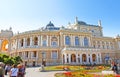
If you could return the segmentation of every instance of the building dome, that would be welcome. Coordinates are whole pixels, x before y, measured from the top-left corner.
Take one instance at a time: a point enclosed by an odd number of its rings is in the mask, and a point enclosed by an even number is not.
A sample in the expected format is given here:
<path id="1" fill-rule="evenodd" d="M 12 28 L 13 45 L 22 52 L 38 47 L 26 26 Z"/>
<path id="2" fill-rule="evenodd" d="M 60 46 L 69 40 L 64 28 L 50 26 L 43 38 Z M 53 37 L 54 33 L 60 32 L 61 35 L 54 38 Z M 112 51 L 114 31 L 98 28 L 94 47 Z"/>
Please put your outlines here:
<path id="1" fill-rule="evenodd" d="M 83 25 L 87 25 L 86 22 L 80 21 L 78 21 L 78 24 Z"/>
<path id="2" fill-rule="evenodd" d="M 51 20 L 46 26 L 46 28 L 54 27 L 54 25 L 55 24 L 51 23 Z"/>

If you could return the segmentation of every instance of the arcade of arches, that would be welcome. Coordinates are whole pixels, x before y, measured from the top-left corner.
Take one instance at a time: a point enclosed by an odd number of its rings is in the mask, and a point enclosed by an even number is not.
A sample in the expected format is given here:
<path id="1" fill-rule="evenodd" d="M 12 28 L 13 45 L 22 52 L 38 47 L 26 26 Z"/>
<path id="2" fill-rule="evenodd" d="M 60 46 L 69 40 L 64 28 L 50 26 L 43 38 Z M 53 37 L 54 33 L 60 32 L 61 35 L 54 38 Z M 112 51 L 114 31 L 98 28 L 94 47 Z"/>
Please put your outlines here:
<path id="1" fill-rule="evenodd" d="M 97 64 L 101 64 L 102 63 L 101 54 L 99 53 L 89 53 L 91 54 L 87 53 L 75 54 L 71 54 L 67 53 L 69 54 L 64 53 L 63 56 L 63 63 L 66 64 L 72 64 L 70 63 L 75 64 L 93 64 L 93 63 Z"/>

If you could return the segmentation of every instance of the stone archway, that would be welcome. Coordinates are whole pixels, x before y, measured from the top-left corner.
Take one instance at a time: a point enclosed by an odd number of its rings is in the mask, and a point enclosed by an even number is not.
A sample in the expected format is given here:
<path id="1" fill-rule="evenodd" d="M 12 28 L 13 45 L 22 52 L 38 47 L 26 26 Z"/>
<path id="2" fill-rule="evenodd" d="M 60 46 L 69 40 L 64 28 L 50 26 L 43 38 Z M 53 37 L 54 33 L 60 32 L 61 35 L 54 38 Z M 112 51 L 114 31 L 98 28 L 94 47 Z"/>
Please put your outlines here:
<path id="1" fill-rule="evenodd" d="M 88 61 L 87 60 L 86 54 L 83 54 L 82 57 L 82 61 L 84 62 Z"/>
<path id="2" fill-rule="evenodd" d="M 1 50 L 3 51 L 7 51 L 8 49 L 8 40 L 4 40 L 2 41 Z"/>
<path id="3" fill-rule="evenodd" d="M 73 54 L 71 56 L 71 62 L 76 62 L 76 56 L 77 55 Z"/>
<path id="4" fill-rule="evenodd" d="M 96 60 L 96 55 L 94 54 L 92 54 L 92 61 L 95 62 Z"/>

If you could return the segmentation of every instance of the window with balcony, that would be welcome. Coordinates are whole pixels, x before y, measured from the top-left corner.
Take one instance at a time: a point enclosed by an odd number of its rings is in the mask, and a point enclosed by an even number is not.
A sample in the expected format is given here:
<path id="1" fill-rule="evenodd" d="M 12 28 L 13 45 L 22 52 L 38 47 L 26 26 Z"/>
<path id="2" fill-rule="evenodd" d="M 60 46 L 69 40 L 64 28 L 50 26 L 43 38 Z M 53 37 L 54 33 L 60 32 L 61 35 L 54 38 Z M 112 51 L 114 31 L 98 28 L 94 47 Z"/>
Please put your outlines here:
<path id="1" fill-rule="evenodd" d="M 70 38 L 71 37 L 67 36 L 65 38 L 65 45 L 70 45 Z"/>
<path id="2" fill-rule="evenodd" d="M 75 37 L 75 46 L 79 46 L 79 38 L 77 37 Z"/>
<path id="3" fill-rule="evenodd" d="M 88 39 L 86 36 L 84 39 L 84 46 L 87 47 L 89 46 Z"/>

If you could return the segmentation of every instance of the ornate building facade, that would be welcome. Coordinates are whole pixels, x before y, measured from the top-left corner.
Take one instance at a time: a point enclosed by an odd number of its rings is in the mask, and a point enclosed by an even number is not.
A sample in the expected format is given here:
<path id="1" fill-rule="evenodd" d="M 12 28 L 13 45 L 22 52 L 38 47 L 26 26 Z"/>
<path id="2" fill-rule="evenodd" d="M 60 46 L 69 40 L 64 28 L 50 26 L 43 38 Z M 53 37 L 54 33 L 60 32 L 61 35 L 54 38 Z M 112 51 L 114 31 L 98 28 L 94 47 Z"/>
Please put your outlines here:
<path id="1" fill-rule="evenodd" d="M 71 24 L 69 23 L 67 27 L 66 28 L 62 26 L 63 27 L 55 27 L 53 23 L 49 22 L 49 24 L 47 24 L 45 28 L 43 28 L 36 30 L 20 33 L 13 35 L 12 29 L 1 31 L 0 36 L 0 47 L 1 53 L 7 53 L 12 56 L 19 56 L 23 59 L 23 63 L 26 65 L 31 66 L 37 66 L 42 64 L 47 65 L 66 64 L 100 64 L 109 63 L 112 61 L 114 61 L 119 62 L 120 56 L 120 39 L 119 35 L 113 38 L 114 37 L 107 37 L 103 36 L 102 26 L 101 25 L 101 21 L 98 22 L 98 25 L 91 25 L 77 19 L 77 17 L 76 16 L 75 23 Z"/>

